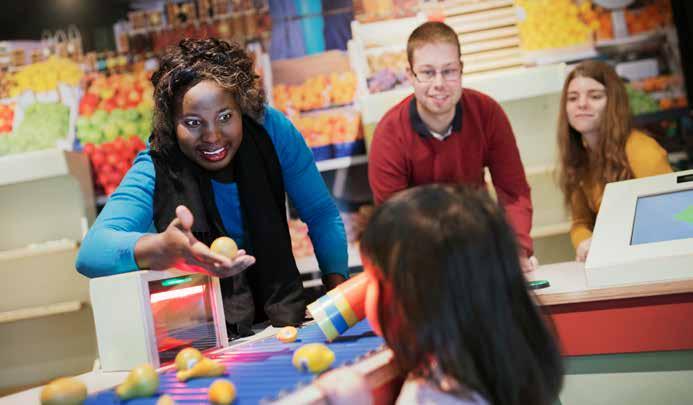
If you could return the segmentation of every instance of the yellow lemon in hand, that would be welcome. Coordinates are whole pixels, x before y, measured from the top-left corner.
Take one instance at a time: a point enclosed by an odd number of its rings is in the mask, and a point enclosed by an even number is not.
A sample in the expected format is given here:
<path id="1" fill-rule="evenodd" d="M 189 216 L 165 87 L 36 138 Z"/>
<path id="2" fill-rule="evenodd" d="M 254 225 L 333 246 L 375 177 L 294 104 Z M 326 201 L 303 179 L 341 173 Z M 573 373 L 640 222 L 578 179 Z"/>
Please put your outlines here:
<path id="1" fill-rule="evenodd" d="M 238 250 L 238 248 L 234 240 L 229 237 L 223 236 L 214 240 L 210 247 L 211 251 L 218 254 L 225 256 L 232 260 L 235 256 Z"/>

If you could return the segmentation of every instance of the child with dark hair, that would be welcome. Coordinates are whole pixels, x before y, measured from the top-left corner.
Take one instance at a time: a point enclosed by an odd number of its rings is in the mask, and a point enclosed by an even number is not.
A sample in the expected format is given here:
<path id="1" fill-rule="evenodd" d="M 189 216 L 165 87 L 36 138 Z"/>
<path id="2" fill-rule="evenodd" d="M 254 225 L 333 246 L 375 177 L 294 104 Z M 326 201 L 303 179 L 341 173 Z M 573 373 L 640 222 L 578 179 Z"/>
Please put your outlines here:
<path id="1" fill-rule="evenodd" d="M 515 238 L 500 209 L 485 193 L 466 187 L 429 185 L 416 187 L 397 194 L 376 210 L 362 237 L 360 248 L 369 282 L 366 301 L 366 314 L 376 333 L 382 335 L 393 352 L 396 363 L 407 378 L 396 403 L 550 405 L 556 400 L 562 384 L 563 369 L 558 346 L 527 288 L 518 260 Z"/>
<path id="2" fill-rule="evenodd" d="M 305 312 L 302 284 L 292 252 L 285 208 L 286 194 L 307 224 L 326 286 L 331 289 L 348 276 L 345 232 L 339 213 L 317 169 L 311 152 L 301 135 L 286 117 L 266 104 L 259 76 L 255 73 L 251 56 L 239 45 L 214 39 L 203 40 L 184 40 L 162 58 L 159 69 L 152 76 L 155 101 L 154 127 L 149 149 L 140 154 L 84 239 L 76 264 L 78 271 L 90 278 L 144 269 L 160 270 L 174 267 L 210 274 L 221 278 L 222 299 L 230 336 L 248 335 L 253 324 L 268 319 L 273 326 L 296 325 L 303 321 Z M 232 260 L 213 253 L 208 247 L 217 237 L 231 236 L 242 249 Z"/>

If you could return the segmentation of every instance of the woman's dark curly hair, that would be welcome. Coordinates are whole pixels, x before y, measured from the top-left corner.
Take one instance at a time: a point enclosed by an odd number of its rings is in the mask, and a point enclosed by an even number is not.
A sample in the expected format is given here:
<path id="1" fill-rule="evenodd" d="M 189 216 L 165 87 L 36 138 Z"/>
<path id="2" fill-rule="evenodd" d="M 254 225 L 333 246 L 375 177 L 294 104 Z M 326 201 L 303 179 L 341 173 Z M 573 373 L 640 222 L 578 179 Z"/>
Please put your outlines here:
<path id="1" fill-rule="evenodd" d="M 168 148 L 177 145 L 175 127 L 175 114 L 185 92 L 199 82 L 211 79 L 221 87 L 231 92 L 242 113 L 260 121 L 264 109 L 265 95 L 259 75 L 254 72 L 254 60 L 240 45 L 216 39 L 184 39 L 177 46 L 172 48 L 161 58 L 159 68 L 153 75 L 151 80 L 154 87 L 155 107 L 151 145 L 152 149 L 166 153 Z"/>

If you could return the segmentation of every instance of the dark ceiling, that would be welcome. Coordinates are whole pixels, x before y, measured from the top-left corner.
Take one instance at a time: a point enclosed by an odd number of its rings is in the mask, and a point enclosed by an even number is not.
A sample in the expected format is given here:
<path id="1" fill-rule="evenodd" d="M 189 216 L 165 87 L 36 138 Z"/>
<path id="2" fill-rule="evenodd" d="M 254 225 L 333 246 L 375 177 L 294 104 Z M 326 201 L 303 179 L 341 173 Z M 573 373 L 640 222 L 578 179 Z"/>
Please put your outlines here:
<path id="1" fill-rule="evenodd" d="M 44 30 L 54 31 L 67 28 L 70 24 L 76 25 L 82 33 L 85 50 L 91 50 L 101 48 L 108 48 L 113 49 L 112 38 L 112 27 L 115 22 L 121 19 L 126 19 L 129 8 L 130 0 L 4 0 L 0 12 L 0 40 L 15 40 L 40 39 Z"/>

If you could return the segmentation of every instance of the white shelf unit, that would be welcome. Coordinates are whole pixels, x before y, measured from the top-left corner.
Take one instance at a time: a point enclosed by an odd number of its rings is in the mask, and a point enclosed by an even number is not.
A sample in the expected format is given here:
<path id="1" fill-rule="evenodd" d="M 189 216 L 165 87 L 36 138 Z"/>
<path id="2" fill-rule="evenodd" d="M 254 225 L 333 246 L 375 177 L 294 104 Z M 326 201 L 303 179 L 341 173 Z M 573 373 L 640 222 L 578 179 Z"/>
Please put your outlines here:
<path id="1" fill-rule="evenodd" d="M 89 302 L 88 280 L 76 272 L 74 265 L 79 243 L 88 226 L 94 219 L 94 201 L 88 160 L 82 154 L 53 149 L 0 157 L 0 219 L 5 231 L 0 239 L 0 274 L 4 281 L 0 286 L 0 353 L 5 366 L 0 372 L 0 390 L 40 383 L 59 376 L 80 373 L 90 369 L 96 356 L 96 340 Z"/>
<path id="2" fill-rule="evenodd" d="M 633 35 L 629 35 L 624 37 L 601 40 L 596 41 L 595 46 L 598 48 L 602 48 L 635 44 L 656 39 L 658 37 L 664 37 L 666 34 L 665 30 L 661 29 L 657 29 L 650 31 L 641 33 Z"/>
<path id="3" fill-rule="evenodd" d="M 568 63 L 597 57 L 598 55 L 597 51 L 591 42 L 586 44 L 557 49 L 529 51 L 524 51 L 523 56 L 525 63 L 529 64 L 546 65 L 561 63 Z"/>
<path id="4" fill-rule="evenodd" d="M 346 168 L 357 165 L 364 164 L 367 162 L 367 155 L 356 155 L 354 156 L 350 156 L 332 159 L 325 160 L 316 162 L 319 171 L 323 172 L 324 171 L 337 170 Z"/>
<path id="5" fill-rule="evenodd" d="M 455 31 L 459 38 L 466 77 L 492 71 L 502 71 L 522 66 L 525 62 L 521 48 L 516 7 L 512 0 L 479 0 L 472 2 L 462 2 L 450 1 L 426 4 L 415 17 L 367 23 L 352 22 L 353 40 L 347 45 L 352 67 L 358 76 L 359 94 L 365 95 L 369 93 L 367 79 L 375 73 L 369 63 L 372 58 L 378 59 L 384 55 L 392 61 L 396 58 L 398 66 L 388 66 L 399 72 L 407 66 L 401 66 L 406 50 L 407 38 L 417 26 L 428 20 L 427 14 L 443 17 L 445 22 Z"/>

